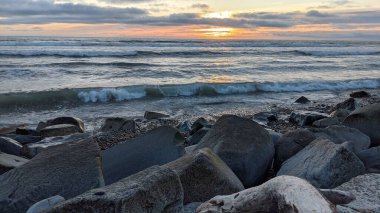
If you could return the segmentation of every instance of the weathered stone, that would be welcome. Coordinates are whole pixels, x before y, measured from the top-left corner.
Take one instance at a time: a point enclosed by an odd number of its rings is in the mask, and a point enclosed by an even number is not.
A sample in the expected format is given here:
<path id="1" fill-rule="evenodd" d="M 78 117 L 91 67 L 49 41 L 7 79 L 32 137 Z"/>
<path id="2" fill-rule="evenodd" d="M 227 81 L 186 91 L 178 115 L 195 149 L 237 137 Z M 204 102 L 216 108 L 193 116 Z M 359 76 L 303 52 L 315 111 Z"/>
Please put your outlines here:
<path id="1" fill-rule="evenodd" d="M 106 118 L 100 129 L 100 131 L 104 132 L 113 131 L 119 131 L 134 132 L 136 128 L 136 122 L 133 120 L 128 119 L 124 118 L 117 117 L 113 118 Z"/>
<path id="2" fill-rule="evenodd" d="M 354 98 L 350 98 L 348 99 L 343 102 L 337 104 L 333 109 L 333 110 L 344 109 L 351 111 L 355 110 L 356 108 L 356 102 Z"/>
<path id="3" fill-rule="evenodd" d="M 171 117 L 169 115 L 157 112 L 146 111 L 144 115 L 144 118 L 149 120 L 156 119 Z"/>
<path id="4" fill-rule="evenodd" d="M 21 144 L 24 145 L 32 143 L 35 143 L 42 140 L 44 138 L 41 136 L 36 136 L 24 135 L 8 134 L 3 136 L 6 136 L 4 137 L 13 138 L 11 139 L 15 140 Z"/>
<path id="5" fill-rule="evenodd" d="M 310 100 L 303 96 L 302 96 L 296 100 L 295 103 L 304 104 L 311 102 L 310 101 Z"/>
<path id="6" fill-rule="evenodd" d="M 283 134 L 276 132 L 275 131 L 270 129 L 266 129 L 270 135 L 272 140 L 272 143 L 275 145 L 278 143 L 280 139 L 283 135 Z"/>
<path id="7" fill-rule="evenodd" d="M 350 97 L 355 98 L 366 98 L 371 96 L 368 92 L 364 91 L 355 91 L 357 92 L 352 92 L 350 95 Z"/>
<path id="8" fill-rule="evenodd" d="M 0 137 L 0 151 L 8 154 L 20 156 L 22 153 L 23 146 L 18 142 L 10 138 L 4 137 Z"/>
<path id="9" fill-rule="evenodd" d="M 380 144 L 380 103 L 377 103 L 360 108 L 351 113 L 344 121 L 343 124 L 350 127 L 358 129 L 362 132 L 369 136 L 371 139 L 371 145 L 374 146 L 379 146 Z"/>
<path id="10" fill-rule="evenodd" d="M 42 213 L 47 211 L 51 209 L 56 205 L 66 200 L 61 196 L 57 195 L 56 196 L 50 197 L 40 201 L 34 204 L 28 209 L 26 213 Z"/>
<path id="11" fill-rule="evenodd" d="M 274 147 L 269 134 L 265 129 L 255 122 L 251 120 L 232 115 L 223 115 L 216 123 L 209 132 L 205 135 L 195 149 L 201 149 L 207 147 L 212 149 L 231 169 L 239 178 L 246 187 L 257 185 L 262 181 L 267 170 L 270 166 L 272 162 L 274 153 Z"/>
<path id="12" fill-rule="evenodd" d="M 269 112 L 260 112 L 253 115 L 253 120 L 261 125 L 266 126 L 269 122 L 273 121 L 277 121 L 277 115 L 275 113 Z"/>
<path id="13" fill-rule="evenodd" d="M 117 182 L 107 186 L 89 191 L 83 194 L 62 203 L 52 209 L 49 213 L 83 212 L 89 213 L 94 212 L 150 212 L 154 213 L 163 212 L 183 212 L 183 190 L 179 179 L 176 173 L 170 169 L 155 166 L 123 179 Z"/>
<path id="14" fill-rule="evenodd" d="M 312 126 L 320 128 L 323 128 L 334 125 L 338 125 L 341 124 L 341 123 L 338 118 L 334 117 L 328 117 L 330 118 L 326 118 L 313 122 Z"/>
<path id="15" fill-rule="evenodd" d="M 289 175 L 302 178 L 308 181 L 316 187 L 329 189 L 337 186 L 351 179 L 351 178 L 361 174 L 365 171 L 364 165 L 356 155 L 340 145 L 335 144 L 327 139 L 317 139 L 295 155 L 283 163 L 277 175 L 277 176 L 284 175 Z"/>
<path id="16" fill-rule="evenodd" d="M 49 137 L 42 140 L 38 142 L 25 145 L 24 144 L 23 150 L 23 154 L 27 157 L 32 158 L 42 151 L 43 150 L 49 147 L 59 145 L 61 144 L 73 142 L 86 139 L 90 137 L 91 137 L 91 133 L 79 133 L 70 135 L 67 136 Z"/>
<path id="17" fill-rule="evenodd" d="M 340 190 L 347 191 L 355 195 L 356 200 L 347 204 L 341 205 L 343 206 L 359 212 L 380 212 L 380 174 L 367 174 L 358 176 L 343 184 L 334 189 Z"/>
<path id="18" fill-rule="evenodd" d="M 376 147 L 373 147 L 369 149 L 361 151 L 357 155 L 362 161 L 364 164 L 367 170 L 367 172 L 378 173 L 380 173 L 380 146 Z"/>
<path id="19" fill-rule="evenodd" d="M 185 154 L 190 154 L 194 152 L 194 150 L 196 150 L 197 145 L 193 145 L 185 147 Z"/>
<path id="20" fill-rule="evenodd" d="M 345 142 L 349 142 L 353 149 L 352 151 L 355 153 L 358 153 L 363 150 L 368 149 L 371 143 L 370 138 L 366 135 L 364 134 L 360 131 L 356 129 L 341 125 L 333 125 L 335 126 L 330 126 L 326 128 L 320 129 L 310 129 L 316 136 L 317 138 L 321 138 L 328 139 L 336 144 L 341 144 Z"/>
<path id="21" fill-rule="evenodd" d="M 50 137 L 63 136 L 72 134 L 76 133 L 80 133 L 81 131 L 76 125 L 68 124 L 57 124 L 59 125 L 54 125 L 46 127 L 40 130 L 41 133 L 43 137 Z"/>
<path id="22" fill-rule="evenodd" d="M 340 190 L 332 189 L 320 189 L 320 191 L 324 196 L 326 198 L 332 203 L 336 205 L 339 204 L 347 204 L 355 200 L 355 195 L 354 195 L 350 192 Z"/>
<path id="23" fill-rule="evenodd" d="M 335 206 L 325 199 L 323 195 L 315 188 L 306 181 L 296 177 L 288 176 L 281 176 L 272 179 L 259 186 L 251 188 L 245 190 L 231 195 L 223 196 L 217 196 L 201 205 L 196 212 L 201 213 L 211 212 L 216 213 L 238 213 L 245 212 L 249 213 L 262 212 L 312 212 L 335 213 Z"/>
<path id="24" fill-rule="evenodd" d="M 274 165 L 274 171 L 278 171 L 282 164 L 284 162 L 291 157 L 297 153 L 305 147 L 310 143 L 316 139 L 316 136 L 310 131 L 306 129 L 299 129 L 292 131 L 288 132 L 281 137 L 278 142 L 275 146 L 275 150 Z"/>
<path id="25" fill-rule="evenodd" d="M 40 136 L 40 133 L 37 131 L 33 129 L 31 129 L 24 127 L 21 127 L 17 128 L 15 133 L 19 135 L 27 135 L 36 136 Z"/>
<path id="26" fill-rule="evenodd" d="M 191 131 L 191 125 L 190 121 L 185 120 L 185 121 L 180 122 L 176 127 L 179 131 L 181 133 L 184 135 L 189 135 Z"/>
<path id="27" fill-rule="evenodd" d="M 201 117 L 202 118 L 199 118 L 192 124 L 191 129 L 190 135 L 192 135 L 199 130 L 205 127 L 210 128 L 211 128 L 211 126 L 207 120 Z"/>
<path id="28" fill-rule="evenodd" d="M 189 145 L 195 145 L 199 143 L 203 137 L 207 134 L 210 129 L 210 128 L 205 127 L 201 129 L 196 132 L 188 138 L 188 141 L 187 139 Z"/>
<path id="29" fill-rule="evenodd" d="M 307 126 L 311 125 L 316 121 L 325 118 L 327 118 L 329 115 L 322 113 L 311 111 L 295 111 L 291 113 L 289 120 L 290 122 L 298 124 L 300 126 Z"/>
<path id="30" fill-rule="evenodd" d="M 184 150 L 183 145 L 185 140 L 178 131 L 174 128 L 166 126 L 162 126 L 136 138 L 114 146 L 109 149 L 102 151 L 103 157 L 103 173 L 106 184 L 110 184 L 135 173 L 143 170 L 154 165 L 162 165 L 171 161 L 175 160 L 184 154 Z"/>
<path id="31" fill-rule="evenodd" d="M 84 124 L 84 123 L 81 119 L 74 117 L 59 117 L 47 121 L 45 122 L 40 122 L 38 125 L 36 130 L 39 131 L 49 126 L 64 124 L 69 124 L 74 125 L 78 127 L 79 131 L 83 133 L 85 129 Z"/>
<path id="32" fill-rule="evenodd" d="M 341 122 L 343 122 L 345 118 L 349 116 L 351 112 L 351 111 L 344 109 L 338 109 L 334 111 L 329 115 L 332 117 L 336 118 Z"/>
<path id="33" fill-rule="evenodd" d="M 58 194 L 66 198 L 71 198 L 91 189 L 103 186 L 104 184 L 103 178 L 101 173 L 100 152 L 98 145 L 91 141 L 79 141 L 81 142 L 69 143 L 47 148 L 27 163 L 9 171 L 0 176 L 0 212 L 4 213 L 11 212 L 9 213 L 25 212 L 33 204 L 41 200 Z"/>
<path id="34" fill-rule="evenodd" d="M 192 155 L 187 155 L 175 161 L 166 164 L 165 166 L 171 168 L 179 175 L 184 191 L 184 204 L 195 202 L 203 202 L 217 195 L 224 195 L 234 193 L 245 189 L 241 182 L 226 164 L 214 153 L 208 148 L 195 151 Z"/>
<path id="35" fill-rule="evenodd" d="M 29 160 L 13 155 L 5 154 L 7 153 L 0 153 L 0 175 L 10 170 L 20 166 L 24 164 L 29 161 Z"/>

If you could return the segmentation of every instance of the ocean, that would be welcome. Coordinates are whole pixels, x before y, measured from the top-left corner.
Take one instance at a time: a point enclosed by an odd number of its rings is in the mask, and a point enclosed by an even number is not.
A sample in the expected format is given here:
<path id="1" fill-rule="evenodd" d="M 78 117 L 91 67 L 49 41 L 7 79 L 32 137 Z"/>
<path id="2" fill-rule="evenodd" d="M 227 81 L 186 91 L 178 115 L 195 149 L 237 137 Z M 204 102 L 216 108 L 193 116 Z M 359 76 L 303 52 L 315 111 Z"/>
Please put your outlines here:
<path id="1" fill-rule="evenodd" d="M 138 40 L 119 38 L 0 37 L 0 125 L 20 123 L 36 124 L 38 121 L 62 115 L 83 117 L 86 121 L 96 118 L 115 116 L 133 116 L 140 115 L 146 110 L 164 111 L 172 115 L 201 115 L 233 110 L 242 111 L 267 104 L 285 102 L 302 94 L 306 94 L 313 99 L 333 98 L 343 91 L 363 89 L 380 89 L 380 42 L 319 41 L 225 40 Z"/>

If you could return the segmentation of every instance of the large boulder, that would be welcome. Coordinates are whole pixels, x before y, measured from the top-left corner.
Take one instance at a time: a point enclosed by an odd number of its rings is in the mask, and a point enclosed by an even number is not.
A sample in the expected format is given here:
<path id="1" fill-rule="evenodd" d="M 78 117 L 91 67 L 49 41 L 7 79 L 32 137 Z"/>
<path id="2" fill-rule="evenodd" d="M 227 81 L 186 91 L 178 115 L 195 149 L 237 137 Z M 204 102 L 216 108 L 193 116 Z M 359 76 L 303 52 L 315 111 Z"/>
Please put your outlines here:
<path id="1" fill-rule="evenodd" d="M 42 213 L 47 211 L 51 209 L 56 205 L 66 200 L 61 196 L 57 195 L 56 196 L 50 197 L 40 201 L 34 204 L 28 209 L 26 213 Z"/>
<path id="2" fill-rule="evenodd" d="M 348 141 L 353 148 L 352 152 L 353 151 L 354 153 L 358 153 L 363 150 L 368 149 L 371 143 L 370 138 L 366 135 L 364 134 L 360 131 L 356 129 L 341 125 L 335 125 L 322 129 L 310 129 L 316 136 L 317 138 L 321 138 L 328 139 L 333 142 L 337 144 L 341 144 Z"/>
<path id="3" fill-rule="evenodd" d="M 326 139 L 317 139 L 295 155 L 283 163 L 276 176 L 287 175 L 296 176 L 307 180 L 316 187 L 330 189 L 328 188 L 333 188 L 349 180 L 354 177 L 364 173 L 365 169 L 364 165 L 356 155 L 341 145 L 336 144 Z"/>
<path id="4" fill-rule="evenodd" d="M 56 125 L 48 126 L 40 130 L 41 135 L 44 137 L 50 137 L 63 136 L 78 133 L 82 132 L 81 131 L 76 125 L 68 124 L 60 124 Z"/>
<path id="5" fill-rule="evenodd" d="M 348 117 L 351 112 L 350 110 L 344 109 L 338 109 L 334 111 L 329 115 L 333 118 L 336 118 L 340 121 L 338 122 L 343 122 L 346 117 Z"/>
<path id="6" fill-rule="evenodd" d="M 25 212 L 30 206 L 39 201 L 58 194 L 66 198 L 71 198 L 91 189 L 100 187 L 104 185 L 103 177 L 101 173 L 100 152 L 98 145 L 91 141 L 84 140 L 77 142 L 64 144 L 48 148 L 39 154 L 27 163 L 9 171 L 0 176 L 0 212 L 4 213 L 11 212 L 9 213 Z"/>
<path id="7" fill-rule="evenodd" d="M 199 143 L 202 139 L 208 132 L 210 129 L 211 128 L 203 127 L 204 128 L 200 129 L 188 138 L 187 141 L 189 145 L 195 145 Z"/>
<path id="8" fill-rule="evenodd" d="M 38 125 L 36 130 L 38 131 L 49 126 L 64 124 L 70 124 L 78 127 L 78 131 L 83 133 L 85 130 L 84 123 L 81 119 L 74 117 L 59 117 L 49 120 L 48 120 L 45 122 L 40 122 Z"/>
<path id="9" fill-rule="evenodd" d="M 335 213 L 335 206 L 328 201 L 320 192 L 320 191 L 304 180 L 296 177 L 288 176 L 280 176 L 272 179 L 259 186 L 247 189 L 237 193 L 225 196 L 217 196 L 204 203 L 197 209 L 196 213 L 204 213 L 208 212 L 219 213 L 238 213 L 245 212 L 249 213 L 262 212 L 312 212 Z"/>
<path id="10" fill-rule="evenodd" d="M 334 110 L 343 109 L 347 110 L 352 111 L 356 109 L 356 102 L 354 98 L 350 98 L 342 102 L 337 104 L 333 109 Z"/>
<path id="11" fill-rule="evenodd" d="M 166 164 L 165 166 L 171 168 L 179 175 L 184 191 L 184 204 L 195 202 L 203 202 L 217 195 L 224 195 L 234 193 L 245 189 L 241 182 L 226 164 L 215 154 L 208 148 L 199 150 L 190 155 L 186 155 L 178 160 Z"/>
<path id="12" fill-rule="evenodd" d="M 334 117 L 330 117 L 326 118 L 313 122 L 312 126 L 320 128 L 323 128 L 334 125 L 338 125 L 341 124 L 341 123 L 338 118 Z"/>
<path id="13" fill-rule="evenodd" d="M 10 138 L 4 137 L 0 137 L 0 151 L 9 154 L 19 156 L 22 154 L 23 146 L 18 142 Z"/>
<path id="14" fill-rule="evenodd" d="M 202 118 L 199 118 L 195 121 L 194 122 L 191 127 L 190 135 L 192 135 L 199 130 L 203 128 L 211 128 L 212 125 L 204 118 L 200 117 Z"/>
<path id="15" fill-rule="evenodd" d="M 356 199 L 352 202 L 343 205 L 343 207 L 350 209 L 356 212 L 380 212 L 380 174 L 366 174 L 364 175 L 358 176 L 343 184 L 335 188 L 336 189 L 350 192 L 355 195 Z"/>
<path id="16" fill-rule="evenodd" d="M 7 134 L 3 136 L 9 138 L 10 138 L 18 142 L 23 145 L 33 143 L 35 143 L 42 140 L 43 138 L 42 136 L 38 136 L 24 135 L 11 134 Z"/>
<path id="17" fill-rule="evenodd" d="M 295 111 L 291 113 L 289 120 L 291 122 L 297 124 L 302 127 L 304 126 L 308 126 L 312 125 L 315 121 L 329 117 L 329 115 L 322 113 L 311 111 L 306 111 L 298 110 L 300 111 Z"/>
<path id="18" fill-rule="evenodd" d="M 106 150 L 102 151 L 103 157 L 103 163 L 102 165 L 104 178 L 107 185 L 115 182 L 121 179 L 155 165 L 162 165 L 171 161 L 175 160 L 184 154 L 183 144 L 185 140 L 175 128 L 167 126 L 162 126 L 136 138 L 114 146 Z"/>
<path id="19" fill-rule="evenodd" d="M 200 149 L 208 147 L 214 151 L 231 169 L 239 178 L 246 188 L 259 184 L 263 179 L 267 170 L 272 164 L 274 152 L 274 146 L 268 131 L 252 120 L 232 115 L 223 115 L 206 135 L 202 139 L 197 146 L 196 149 Z"/>
<path id="20" fill-rule="evenodd" d="M 357 155 L 362 161 L 364 164 L 367 170 L 367 172 L 378 173 L 380 173 L 380 146 L 376 147 L 373 147 L 369 149 L 361 151 Z"/>
<path id="21" fill-rule="evenodd" d="M 278 171 L 282 164 L 284 162 L 291 157 L 297 153 L 305 147 L 310 143 L 316 139 L 316 136 L 310 131 L 306 129 L 299 129 L 292 131 L 288 132 L 282 136 L 276 144 L 275 147 L 275 152 L 274 167 L 275 171 Z"/>
<path id="22" fill-rule="evenodd" d="M 175 172 L 170 169 L 155 166 L 123 179 L 117 182 L 107 186 L 89 191 L 85 193 L 60 204 L 48 212 L 53 213 L 80 212 L 94 213 L 97 212 L 158 212 L 183 212 L 183 192 L 180 180 Z"/>
<path id="23" fill-rule="evenodd" d="M 113 117 L 115 118 L 106 118 L 100 129 L 100 131 L 104 132 L 113 131 L 122 131 L 131 132 L 135 131 L 136 127 L 136 122 L 133 120 L 125 118 L 117 117 Z"/>
<path id="24" fill-rule="evenodd" d="M 343 124 L 350 127 L 358 129 L 362 132 L 369 136 L 371 139 L 371 145 L 374 146 L 380 146 L 380 103 L 377 103 L 360 108 L 351 113 L 344 121 Z"/>
<path id="25" fill-rule="evenodd" d="M 10 170 L 20 166 L 28 162 L 29 160 L 14 155 L 10 155 L 5 153 L 0 153 L 0 175 Z"/>

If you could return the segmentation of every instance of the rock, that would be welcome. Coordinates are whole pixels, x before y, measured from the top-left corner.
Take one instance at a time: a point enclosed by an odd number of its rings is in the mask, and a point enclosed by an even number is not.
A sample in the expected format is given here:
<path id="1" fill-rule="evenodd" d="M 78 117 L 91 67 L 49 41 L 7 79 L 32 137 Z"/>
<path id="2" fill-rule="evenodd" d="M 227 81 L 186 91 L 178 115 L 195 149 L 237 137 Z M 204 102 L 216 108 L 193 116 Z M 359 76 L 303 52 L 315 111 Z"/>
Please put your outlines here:
<path id="1" fill-rule="evenodd" d="M 334 125 L 338 125 L 341 124 L 341 123 L 338 118 L 334 117 L 328 117 L 330 118 L 326 118 L 313 122 L 312 126 L 320 128 L 323 128 Z"/>
<path id="2" fill-rule="evenodd" d="M 100 129 L 100 131 L 105 132 L 111 131 L 115 131 L 134 132 L 136 129 L 136 122 L 133 120 L 128 119 L 124 118 L 117 117 L 113 118 L 106 118 Z"/>
<path id="3" fill-rule="evenodd" d="M 264 212 L 316 212 L 331 213 L 335 212 L 335 206 L 325 199 L 323 195 L 319 191 L 306 181 L 296 177 L 288 176 L 281 176 L 272 179 L 259 186 L 247 189 L 237 193 L 225 196 L 217 196 L 210 200 L 204 203 L 197 209 L 196 213 L 204 213 L 208 212 L 219 213 Z"/>
<path id="4" fill-rule="evenodd" d="M 355 91 L 357 92 L 352 92 L 350 95 L 350 97 L 355 98 L 366 98 L 371 96 L 368 92 L 364 91 Z"/>
<path id="5" fill-rule="evenodd" d="M 51 209 L 56 205 L 66 200 L 61 196 L 57 195 L 56 196 L 50 197 L 40 201 L 34 204 L 28 209 L 26 213 L 40 213 L 45 212 Z"/>
<path id="6" fill-rule="evenodd" d="M 59 118 L 52 119 L 45 122 L 40 122 L 38 125 L 36 130 L 38 131 L 49 126 L 64 124 L 69 124 L 77 126 L 79 130 L 79 132 L 83 133 L 85 130 L 84 123 L 81 119 L 74 117 L 57 117 Z"/>
<path id="7" fill-rule="evenodd" d="M 0 137 L 0 151 L 9 154 L 19 156 L 21 156 L 23 147 L 20 143 L 10 138 L 4 137 Z"/>
<path id="8" fill-rule="evenodd" d="M 191 124 L 190 122 L 186 120 L 187 121 L 180 122 L 176 127 L 179 131 L 181 133 L 184 135 L 189 135 L 191 130 Z"/>
<path id="9" fill-rule="evenodd" d="M 184 206 L 184 213 L 195 213 L 197 208 L 203 203 L 200 202 L 193 202 L 195 203 L 190 203 Z"/>
<path id="10" fill-rule="evenodd" d="M 275 146 L 279 141 L 280 139 L 283 135 L 283 134 L 276 132 L 270 129 L 266 129 L 270 135 L 272 140 L 272 142 Z"/>
<path id="11" fill-rule="evenodd" d="M 5 153 L 0 153 L 0 175 L 10 170 L 20 166 L 24 164 L 30 160 L 28 160 L 14 155 L 10 155 Z"/>
<path id="12" fill-rule="evenodd" d="M 311 102 L 310 101 L 310 100 L 303 96 L 302 96 L 296 100 L 295 103 L 304 104 Z"/>
<path id="13" fill-rule="evenodd" d="M 369 137 L 358 130 L 356 129 L 341 125 L 335 125 L 322 129 L 310 129 L 316 136 L 317 138 L 321 138 L 328 139 L 336 144 L 341 144 L 345 142 L 349 142 L 353 149 L 352 151 L 355 153 L 359 153 L 361 151 L 369 148 L 371 142 Z"/>
<path id="14" fill-rule="evenodd" d="M 210 129 L 211 128 L 204 127 L 203 128 L 199 130 L 189 137 L 188 140 L 187 139 L 189 145 L 195 145 L 199 143 L 203 137 L 207 134 Z"/>
<path id="15" fill-rule="evenodd" d="M 376 173 L 380 173 L 380 146 L 376 147 L 373 147 L 369 149 L 361 151 L 357 155 L 362 161 L 364 164 L 368 172 Z"/>
<path id="16" fill-rule="evenodd" d="M 108 185 L 128 176 L 143 170 L 154 165 L 162 165 L 179 158 L 184 154 L 183 143 L 184 145 L 184 139 L 178 131 L 174 128 L 166 126 L 162 126 L 143 135 L 137 137 L 124 143 L 118 144 L 106 150 L 102 151 L 103 157 L 103 173 L 106 184 Z"/>
<path id="17" fill-rule="evenodd" d="M 253 115 L 253 120 L 261 125 L 265 126 L 269 124 L 268 123 L 273 121 L 277 121 L 277 115 L 275 113 L 269 112 L 260 112 Z"/>
<path id="18" fill-rule="evenodd" d="M 350 127 L 358 129 L 362 132 L 367 135 L 371 138 L 371 146 L 380 146 L 380 103 L 377 103 L 360 108 L 351 113 L 344 121 L 343 124 Z"/>
<path id="19" fill-rule="evenodd" d="M 43 137 L 50 137 L 63 136 L 72 134 L 76 133 L 80 133 L 81 131 L 77 126 L 69 124 L 57 124 L 59 125 L 54 125 L 46 127 L 40 130 L 41 133 Z"/>
<path id="20" fill-rule="evenodd" d="M 210 128 L 211 128 L 211 126 L 207 120 L 201 117 L 202 118 L 199 118 L 192 124 L 191 129 L 190 135 L 192 135 L 199 130 L 205 127 Z"/>
<path id="21" fill-rule="evenodd" d="M 52 209 L 49 213 L 83 212 L 168 212 L 183 212 L 183 190 L 179 178 L 175 172 L 167 168 L 162 168 L 155 166 L 123 179 L 117 182 L 107 186 L 89 191 L 83 194 L 62 203 Z"/>
<path id="22" fill-rule="evenodd" d="M 38 142 L 25 145 L 24 144 L 23 151 L 23 155 L 27 157 L 32 158 L 42 151 L 43 150 L 49 147 L 59 145 L 61 144 L 73 142 L 86 139 L 91 137 L 92 133 L 78 133 L 76 134 L 69 135 L 67 136 L 49 137 L 42 140 Z"/>
<path id="23" fill-rule="evenodd" d="M 157 112 L 146 111 L 144 115 L 144 118 L 148 120 L 157 119 L 170 117 L 169 115 Z"/>
<path id="24" fill-rule="evenodd" d="M 324 196 L 326 198 L 332 203 L 336 205 L 339 204 L 347 204 L 355 200 L 356 199 L 354 195 L 352 193 L 345 191 L 333 189 L 320 189 L 320 191 Z"/>
<path id="25" fill-rule="evenodd" d="M 245 189 L 241 182 L 226 164 L 214 153 L 208 148 L 198 150 L 191 155 L 187 155 L 175 161 L 169 163 L 164 166 L 172 169 L 179 175 L 184 192 L 184 204 L 195 202 L 203 202 L 217 195 L 224 195 L 234 193 Z"/>
<path id="26" fill-rule="evenodd" d="M 190 154 L 193 153 L 197 146 L 198 145 L 193 145 L 185 147 L 185 152 L 186 154 Z"/>
<path id="27" fill-rule="evenodd" d="M 36 136 L 40 136 L 40 133 L 37 131 L 33 129 L 29 129 L 25 127 L 21 127 L 17 128 L 15 133 L 19 135 L 27 135 Z"/>
<path id="28" fill-rule="evenodd" d="M 258 184 L 262 181 L 267 170 L 271 165 L 274 153 L 274 147 L 269 134 L 265 129 L 255 122 L 251 120 L 232 115 L 223 115 L 206 135 L 202 139 L 197 146 L 196 149 L 201 149 L 206 147 L 210 148 L 226 163 L 242 182 L 245 187 L 253 186 Z"/>
<path id="29" fill-rule="evenodd" d="M 15 125 L 7 127 L 4 127 L 0 128 L 0 135 L 8 134 L 12 134 L 15 133 L 17 128 L 20 128 L 26 126 L 22 124 L 23 125 Z"/>
<path id="30" fill-rule="evenodd" d="M 346 117 L 348 117 L 351 112 L 351 111 L 344 109 L 338 109 L 334 111 L 329 115 L 332 117 L 336 118 L 341 122 L 343 122 Z"/>
<path id="31" fill-rule="evenodd" d="M 380 174 L 366 174 L 364 175 L 358 176 L 343 184 L 334 189 L 340 190 L 347 191 L 355 195 L 356 199 L 352 202 L 342 206 L 354 210 L 358 212 L 380 212 Z"/>
<path id="32" fill-rule="evenodd" d="M 343 147 L 332 142 L 326 139 L 317 139 L 311 143 L 295 155 L 283 163 L 276 176 L 285 175 L 289 175 L 299 177 L 305 179 L 315 186 L 321 188 L 331 189 L 351 179 L 352 178 L 361 174 L 365 171 L 364 165 L 356 155 Z"/>
<path id="33" fill-rule="evenodd" d="M 103 177 L 101 173 L 100 152 L 98 145 L 91 141 L 85 140 L 79 142 L 64 144 L 48 148 L 39 154 L 27 163 L 9 171 L 0 176 L 0 212 L 5 213 L 9 212 L 12 213 L 25 212 L 33 204 L 41 200 L 58 194 L 66 198 L 71 198 L 91 189 L 100 187 L 104 185 Z"/>
<path id="34" fill-rule="evenodd" d="M 354 98 L 350 98 L 348 99 L 343 102 L 337 104 L 333 109 L 334 110 L 343 109 L 347 110 L 352 111 L 356 109 L 356 102 Z"/>
<path id="35" fill-rule="evenodd" d="M 8 134 L 3 136 L 6 136 L 4 137 L 13 138 L 11 139 L 15 140 L 21 144 L 24 145 L 32 143 L 35 143 L 42 140 L 44 138 L 41 136 L 36 136 L 24 135 Z"/>
<path id="36" fill-rule="evenodd" d="M 313 123 L 314 122 L 321 119 L 329 117 L 328 116 L 328 115 L 324 113 L 322 113 L 311 111 L 295 111 L 291 113 L 289 120 L 290 122 L 295 123 L 302 127 L 312 125 Z"/>
<path id="37" fill-rule="evenodd" d="M 297 153 L 305 147 L 310 143 L 316 139 L 316 136 L 310 131 L 306 129 L 299 129 L 288 132 L 281 137 L 275 146 L 275 150 L 274 165 L 274 171 L 278 171 L 282 164 L 284 162 L 291 157 Z"/>

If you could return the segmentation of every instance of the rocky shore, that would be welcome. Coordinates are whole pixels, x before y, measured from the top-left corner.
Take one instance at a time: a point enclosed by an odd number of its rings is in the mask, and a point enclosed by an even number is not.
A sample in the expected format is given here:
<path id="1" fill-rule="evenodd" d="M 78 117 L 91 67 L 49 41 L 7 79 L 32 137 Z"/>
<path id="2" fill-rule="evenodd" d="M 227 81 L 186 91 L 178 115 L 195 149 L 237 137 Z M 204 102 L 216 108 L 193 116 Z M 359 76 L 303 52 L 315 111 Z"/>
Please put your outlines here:
<path id="1" fill-rule="evenodd" d="M 0 212 L 9 213 L 26 212 L 30 213 L 45 212 L 213 212 L 339 212 L 343 213 L 366 212 L 380 212 L 380 96 L 363 91 L 356 91 L 347 96 L 344 101 L 332 104 L 324 103 L 311 103 L 307 97 L 302 96 L 291 106 L 272 105 L 265 111 L 249 115 L 217 115 L 192 119 L 179 119 L 164 113 L 147 111 L 144 116 L 137 118 L 112 117 L 104 119 L 101 126 L 92 132 L 87 132 L 85 121 L 74 117 L 59 117 L 40 122 L 36 129 L 25 126 L 12 126 L 0 129 Z"/>

